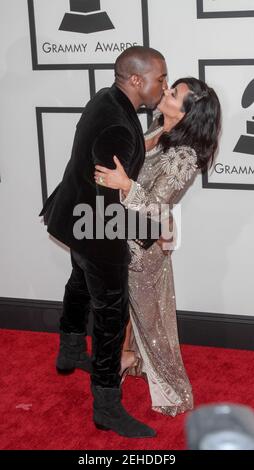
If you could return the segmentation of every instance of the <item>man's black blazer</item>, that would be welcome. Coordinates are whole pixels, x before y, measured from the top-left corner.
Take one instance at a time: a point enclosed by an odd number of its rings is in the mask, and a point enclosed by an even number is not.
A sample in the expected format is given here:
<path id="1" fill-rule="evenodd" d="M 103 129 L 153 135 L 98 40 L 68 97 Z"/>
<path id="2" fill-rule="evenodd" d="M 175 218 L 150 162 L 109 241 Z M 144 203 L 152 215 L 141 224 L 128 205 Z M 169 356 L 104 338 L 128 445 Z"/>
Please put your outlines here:
<path id="1" fill-rule="evenodd" d="M 125 239 L 77 239 L 73 233 L 74 223 L 82 217 L 73 214 L 74 208 L 80 204 L 87 204 L 92 208 L 94 215 L 94 226 L 96 214 L 96 196 L 104 195 L 105 210 L 109 204 L 119 203 L 119 191 L 103 187 L 95 184 L 94 177 L 95 164 L 100 164 L 114 169 L 113 155 L 117 155 L 124 167 L 129 177 L 136 180 L 144 160 L 145 154 L 144 139 L 141 125 L 134 107 L 128 98 L 120 89 L 114 86 L 100 90 L 87 104 L 77 125 L 71 156 L 64 173 L 62 181 L 47 200 L 40 215 L 44 215 L 44 220 L 48 227 L 48 232 L 58 240 L 87 258 L 93 260 L 97 258 L 104 262 L 115 264 L 129 263 L 129 250 Z"/>

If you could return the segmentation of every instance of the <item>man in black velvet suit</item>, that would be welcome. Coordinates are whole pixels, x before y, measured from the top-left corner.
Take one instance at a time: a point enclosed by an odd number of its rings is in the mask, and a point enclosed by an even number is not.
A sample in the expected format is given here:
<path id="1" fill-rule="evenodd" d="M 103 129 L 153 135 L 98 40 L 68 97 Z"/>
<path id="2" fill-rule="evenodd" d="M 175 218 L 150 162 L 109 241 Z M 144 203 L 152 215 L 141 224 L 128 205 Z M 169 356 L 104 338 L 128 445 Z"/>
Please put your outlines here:
<path id="1" fill-rule="evenodd" d="M 90 359 L 86 352 L 86 326 L 89 310 L 92 310 L 94 323 L 92 349 L 93 349 L 91 378 L 94 401 L 94 423 L 100 429 L 111 429 L 121 435 L 129 437 L 150 437 L 156 435 L 153 430 L 130 416 L 121 405 L 120 372 L 121 350 L 129 315 L 128 298 L 128 265 L 130 258 L 126 239 L 121 238 L 109 239 L 105 233 L 98 235 L 98 223 L 103 230 L 111 217 L 104 217 L 105 210 L 113 203 L 120 204 L 119 192 L 94 184 L 94 170 L 96 164 L 114 168 L 113 155 L 117 155 L 130 178 L 136 180 L 144 160 L 145 152 L 143 133 L 136 111 L 142 104 L 152 109 L 158 104 L 167 85 L 166 78 L 167 72 L 164 57 L 154 49 L 137 46 L 125 50 L 117 59 L 115 65 L 115 82 L 111 88 L 102 89 L 87 104 L 77 126 L 71 157 L 64 174 L 62 181 L 46 202 L 42 212 L 49 233 L 71 249 L 72 273 L 66 285 L 63 306 L 63 312 L 60 322 L 60 350 L 56 364 L 59 372 L 72 372 L 76 367 L 91 371 Z M 86 207 L 89 207 L 92 214 L 93 228 L 84 226 Z M 144 248 L 148 248 L 153 240 L 143 241 Z M 88 228 L 92 230 L 92 236 L 87 236 Z"/>

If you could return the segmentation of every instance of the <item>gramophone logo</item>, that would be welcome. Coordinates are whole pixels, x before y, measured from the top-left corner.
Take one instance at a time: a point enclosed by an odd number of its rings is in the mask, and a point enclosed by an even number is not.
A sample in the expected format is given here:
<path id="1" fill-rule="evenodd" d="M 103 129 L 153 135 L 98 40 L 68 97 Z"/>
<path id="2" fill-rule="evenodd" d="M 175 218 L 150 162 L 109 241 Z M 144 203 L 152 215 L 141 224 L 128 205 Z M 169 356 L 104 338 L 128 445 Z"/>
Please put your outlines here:
<path id="1" fill-rule="evenodd" d="M 113 69 L 113 65 L 118 55 L 126 49 L 136 45 L 149 45 L 148 0 L 98 0 L 27 0 L 30 30 L 32 59 L 33 70 L 72 69 L 86 69 L 90 70 L 101 69 Z"/>
<path id="2" fill-rule="evenodd" d="M 201 79 L 210 83 L 218 95 L 221 104 L 222 114 L 222 126 L 219 141 L 218 152 L 212 168 L 202 174 L 203 187 L 215 189 L 244 190 L 254 190 L 254 114 L 252 109 L 254 104 L 254 59 L 203 59 L 199 61 L 200 77 Z"/>
<path id="3" fill-rule="evenodd" d="M 244 154 L 254 155 L 254 117 L 252 117 L 252 121 L 247 121 L 246 126 L 246 131 L 247 135 L 241 135 L 233 151 Z M 243 108 L 247 108 L 254 103 L 254 78 L 247 86 L 243 94 L 241 103 Z"/>
<path id="4" fill-rule="evenodd" d="M 83 33 L 87 34 L 106 30 L 115 29 L 115 28 L 108 15 L 105 11 L 101 11 L 100 0 L 70 0 L 70 7 L 71 13 L 65 13 L 64 17 L 59 28 L 59 30 L 72 32 Z"/>

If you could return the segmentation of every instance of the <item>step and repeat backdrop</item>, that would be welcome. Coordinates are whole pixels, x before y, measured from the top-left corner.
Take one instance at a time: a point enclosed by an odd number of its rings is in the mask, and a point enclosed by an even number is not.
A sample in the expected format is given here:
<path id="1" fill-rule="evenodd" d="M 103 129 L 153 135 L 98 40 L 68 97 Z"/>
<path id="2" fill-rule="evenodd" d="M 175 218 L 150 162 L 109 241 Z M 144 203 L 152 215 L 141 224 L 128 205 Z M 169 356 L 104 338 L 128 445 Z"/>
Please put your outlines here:
<path id="1" fill-rule="evenodd" d="M 1 273 L 0 296 L 5 297 L 41 300 L 61 300 L 70 269 L 69 251 L 49 238 L 42 222 L 38 216 L 43 202 L 60 180 L 70 155 L 76 124 L 87 101 L 101 88 L 113 84 L 113 63 L 120 52 L 133 45 L 149 45 L 160 50 L 167 60 L 169 85 L 178 77 L 197 76 L 215 88 L 222 105 L 223 121 L 219 152 L 212 169 L 205 175 L 199 175 L 182 200 L 182 223 L 181 246 L 173 255 L 177 301 L 177 308 L 183 311 L 253 316 L 254 223 L 254 0 L 20 0 L 1 0 L 0 83 L 1 116 L 0 161 L 0 205 L 1 223 L 0 245 Z M 138 115 L 145 132 L 151 117 L 145 111 Z"/>

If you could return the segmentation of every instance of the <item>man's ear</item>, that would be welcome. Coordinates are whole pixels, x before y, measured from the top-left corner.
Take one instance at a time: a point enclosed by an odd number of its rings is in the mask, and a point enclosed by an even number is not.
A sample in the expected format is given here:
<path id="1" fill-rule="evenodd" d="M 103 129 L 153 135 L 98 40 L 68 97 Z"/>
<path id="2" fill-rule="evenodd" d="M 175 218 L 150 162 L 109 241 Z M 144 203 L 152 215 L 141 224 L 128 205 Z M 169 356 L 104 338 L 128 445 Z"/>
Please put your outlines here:
<path id="1" fill-rule="evenodd" d="M 131 83 L 133 87 L 138 88 L 140 88 L 142 85 L 143 81 L 141 76 L 136 74 L 133 74 L 130 78 Z"/>

